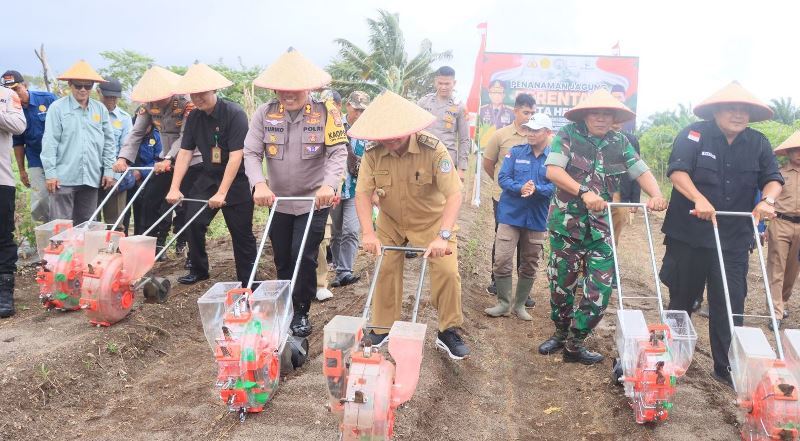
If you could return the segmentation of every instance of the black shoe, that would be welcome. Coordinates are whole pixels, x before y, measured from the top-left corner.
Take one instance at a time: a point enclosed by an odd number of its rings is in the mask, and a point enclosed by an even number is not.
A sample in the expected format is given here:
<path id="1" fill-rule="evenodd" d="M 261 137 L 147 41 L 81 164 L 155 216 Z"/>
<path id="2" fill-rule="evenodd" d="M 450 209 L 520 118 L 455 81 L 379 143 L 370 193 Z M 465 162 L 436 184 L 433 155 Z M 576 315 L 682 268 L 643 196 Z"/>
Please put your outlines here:
<path id="1" fill-rule="evenodd" d="M 782 320 L 778 319 L 776 319 L 778 330 L 780 330 L 782 326 L 781 323 Z M 768 325 L 768 327 L 771 331 L 775 331 L 775 329 L 773 327 L 772 321 L 770 321 Z"/>
<path id="2" fill-rule="evenodd" d="M 371 342 L 373 347 L 380 348 L 384 343 L 388 342 L 389 338 L 389 333 L 383 334 L 377 334 L 371 330 L 367 335 Z"/>
<path id="3" fill-rule="evenodd" d="M 549 355 L 557 352 L 563 348 L 565 343 L 565 336 L 560 336 L 558 332 L 557 332 L 539 346 L 538 351 L 541 355 Z"/>
<path id="4" fill-rule="evenodd" d="M 0 277 L 0 318 L 9 318 L 15 314 L 14 300 L 13 296 L 14 294 L 15 274 L 2 274 Z"/>
<path id="5" fill-rule="evenodd" d="M 456 360 L 460 360 L 466 358 L 470 353 L 470 351 L 459 334 L 455 330 L 455 328 L 449 328 L 443 332 L 438 332 L 436 343 L 437 347 L 447 352 L 450 358 Z"/>
<path id="6" fill-rule="evenodd" d="M 191 285 L 201 281 L 209 279 L 209 274 L 201 275 L 190 272 L 190 273 L 177 279 L 178 282 L 185 285 Z"/>
<path id="7" fill-rule="evenodd" d="M 487 286 L 486 291 L 489 295 L 496 296 L 496 287 L 495 282 L 493 279 L 489 286 Z"/>
<path id="8" fill-rule="evenodd" d="M 184 264 L 184 269 L 191 270 L 192 266 L 191 260 L 187 257 Z"/>
<path id="9" fill-rule="evenodd" d="M 180 240 L 176 242 L 175 252 L 178 256 L 182 254 L 186 251 L 187 243 L 186 241 L 180 241 Z"/>
<path id="10" fill-rule="evenodd" d="M 536 304 L 534 300 L 529 295 L 526 300 L 525 303 L 525 307 L 529 309 L 534 308 Z"/>
<path id="11" fill-rule="evenodd" d="M 162 253 L 162 250 L 165 248 L 162 246 L 157 246 L 156 249 L 156 255 L 159 255 L 159 253 L 161 253 L 159 257 L 158 256 L 157 262 L 162 262 L 166 261 L 166 254 L 168 253 Z"/>
<path id="12" fill-rule="evenodd" d="M 702 306 L 702 299 L 696 299 L 693 303 L 691 308 L 692 312 L 697 312 Z"/>
<path id="13" fill-rule="evenodd" d="M 418 257 L 418 253 L 410 251 L 408 251 L 405 253 L 405 257 L 409 259 L 415 258 Z"/>
<path id="14" fill-rule="evenodd" d="M 730 387 L 731 389 L 735 389 L 732 380 L 732 378 L 729 372 L 725 372 L 724 374 L 718 373 L 715 369 L 712 373 L 712 377 L 717 381 L 721 383 L 726 386 Z"/>
<path id="15" fill-rule="evenodd" d="M 295 312 L 290 325 L 290 328 L 294 336 L 299 337 L 306 337 L 310 335 L 313 328 L 308 318 L 308 315 L 303 313 Z"/>
<path id="16" fill-rule="evenodd" d="M 336 279 L 331 283 L 331 287 L 342 287 L 358 282 L 360 279 L 360 275 L 355 275 L 351 273 L 345 273 L 343 276 Z"/>
<path id="17" fill-rule="evenodd" d="M 586 365 L 593 365 L 601 362 L 604 360 L 604 356 L 598 353 L 590 351 L 583 346 L 583 344 L 575 344 L 570 347 L 565 347 L 563 353 L 563 361 L 570 363 L 580 363 Z"/>

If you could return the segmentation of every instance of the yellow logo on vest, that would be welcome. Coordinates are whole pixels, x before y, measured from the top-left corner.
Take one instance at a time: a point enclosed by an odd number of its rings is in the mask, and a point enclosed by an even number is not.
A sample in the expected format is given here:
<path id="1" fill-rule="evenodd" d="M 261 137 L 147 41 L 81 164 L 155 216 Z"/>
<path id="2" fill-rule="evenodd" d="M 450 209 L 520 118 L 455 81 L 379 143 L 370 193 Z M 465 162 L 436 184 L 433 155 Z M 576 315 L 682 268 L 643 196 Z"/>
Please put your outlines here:
<path id="1" fill-rule="evenodd" d="M 93 121 L 96 122 L 100 122 L 101 118 L 99 114 L 95 113 L 92 116 Z"/>

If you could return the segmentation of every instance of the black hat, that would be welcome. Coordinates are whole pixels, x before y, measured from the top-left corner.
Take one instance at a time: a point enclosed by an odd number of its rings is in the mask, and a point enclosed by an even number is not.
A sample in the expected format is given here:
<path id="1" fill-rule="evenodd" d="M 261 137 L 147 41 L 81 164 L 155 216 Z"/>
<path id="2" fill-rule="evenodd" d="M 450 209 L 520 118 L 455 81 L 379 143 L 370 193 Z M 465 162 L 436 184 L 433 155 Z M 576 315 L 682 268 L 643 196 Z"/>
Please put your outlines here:
<path id="1" fill-rule="evenodd" d="M 120 82 L 118 79 L 111 77 L 104 77 L 108 82 L 102 83 L 98 86 L 101 93 L 104 97 L 122 97 L 122 87 Z"/>
<path id="2" fill-rule="evenodd" d="M 10 87 L 19 83 L 23 83 L 24 79 L 22 75 L 17 71 L 13 70 L 7 70 L 2 76 L 1 83 L 2 81 L 2 86 L 6 87 Z"/>

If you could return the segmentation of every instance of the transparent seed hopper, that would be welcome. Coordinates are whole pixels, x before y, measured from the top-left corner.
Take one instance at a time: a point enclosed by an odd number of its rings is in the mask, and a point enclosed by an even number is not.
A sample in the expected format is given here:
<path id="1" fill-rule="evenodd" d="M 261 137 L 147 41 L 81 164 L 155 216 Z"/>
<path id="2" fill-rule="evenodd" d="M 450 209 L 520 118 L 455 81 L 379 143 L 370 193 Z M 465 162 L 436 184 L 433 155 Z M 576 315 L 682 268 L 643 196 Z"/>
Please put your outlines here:
<path id="1" fill-rule="evenodd" d="M 366 333 L 369 329 L 381 331 L 376 327 L 368 325 L 369 312 L 383 257 L 386 252 L 424 252 L 424 249 L 403 247 L 383 247 L 377 263 L 362 317 L 336 316 L 324 327 L 323 354 L 323 373 L 326 378 L 331 412 L 340 418 L 340 432 L 342 440 L 374 441 L 391 439 L 393 433 L 395 409 L 412 398 L 418 384 L 427 325 L 416 323 L 417 314 L 428 258 L 423 259 L 413 309 L 411 321 L 395 321 L 388 333 L 388 350 L 396 365 L 390 361 L 374 347 Z"/>
<path id="2" fill-rule="evenodd" d="M 636 422 L 640 424 L 667 420 L 673 408 L 677 379 L 685 374 L 693 356 L 697 335 L 688 314 L 684 311 L 664 310 L 660 284 L 655 258 L 649 216 L 645 203 L 608 203 L 609 230 L 613 231 L 612 209 L 616 207 L 641 208 L 644 214 L 651 268 L 655 285 L 655 296 L 625 296 L 621 279 L 615 237 L 611 235 L 619 304 L 615 341 L 619 357 L 614 364 L 614 378 L 624 386 L 625 395 L 631 399 Z M 648 323 L 643 310 L 625 308 L 625 300 L 654 300 L 657 304 L 657 321 Z"/>

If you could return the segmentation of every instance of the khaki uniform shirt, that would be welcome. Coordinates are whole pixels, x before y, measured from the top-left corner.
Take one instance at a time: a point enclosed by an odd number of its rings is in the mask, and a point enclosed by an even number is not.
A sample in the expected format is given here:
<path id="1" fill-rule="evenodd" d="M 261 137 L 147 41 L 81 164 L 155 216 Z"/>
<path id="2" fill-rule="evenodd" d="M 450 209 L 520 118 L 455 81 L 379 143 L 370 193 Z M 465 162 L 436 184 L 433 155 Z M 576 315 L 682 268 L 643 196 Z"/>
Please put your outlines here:
<path id="1" fill-rule="evenodd" d="M 247 136 L 244 143 L 244 164 L 251 188 L 260 183 L 267 181 L 262 168 L 263 157 L 267 158 L 268 185 L 277 197 L 312 197 L 324 185 L 331 186 L 337 193 L 341 188 L 344 178 L 347 155 L 346 145 L 342 143 L 329 146 L 325 144 L 325 129 L 327 118 L 327 111 L 324 103 L 313 101 L 293 119 L 288 112 L 284 112 L 277 99 L 258 107 L 251 120 Z M 286 202 L 278 205 L 277 212 L 295 215 L 308 213 L 309 204 L 305 202 Z"/>
<path id="2" fill-rule="evenodd" d="M 132 163 L 136 160 L 141 142 L 148 134 L 148 128 L 151 126 L 159 131 L 162 140 L 163 150 L 159 159 L 163 159 L 168 156 L 173 159 L 177 156 L 181 148 L 181 140 L 187 117 L 195 107 L 186 95 L 174 95 L 164 106 L 157 106 L 153 103 L 147 103 L 139 109 L 136 120 L 130 133 L 120 151 L 118 157 L 123 158 Z M 199 151 L 195 150 L 190 165 L 194 165 L 203 161 Z"/>
<path id="3" fill-rule="evenodd" d="M 20 99 L 17 94 L 10 89 L 3 88 L 0 91 L 0 185 L 14 187 L 15 185 L 15 179 L 12 174 L 11 164 L 12 150 L 12 135 L 20 135 L 26 130 L 26 120 L 22 108 Z"/>
<path id="4" fill-rule="evenodd" d="M 452 97 L 446 100 L 439 99 L 435 93 L 430 93 L 421 98 L 417 104 L 421 107 L 434 115 L 438 119 L 426 129 L 442 142 L 450 153 L 453 159 L 457 164 L 458 169 L 465 170 L 468 166 L 468 158 L 471 148 L 468 123 L 466 117 L 466 111 L 465 106 Z"/>
<path id="5" fill-rule="evenodd" d="M 796 167 L 788 163 L 779 169 L 785 181 L 782 192 L 775 202 L 775 210 L 780 213 L 792 216 L 800 216 L 800 168 Z"/>
<path id="6" fill-rule="evenodd" d="M 361 162 L 356 192 L 371 195 L 375 190 L 380 198 L 380 206 L 379 225 L 384 216 L 403 230 L 422 231 L 438 227 L 447 197 L 461 191 L 462 184 L 454 168 L 449 154 L 443 144 L 429 132 L 422 131 L 411 136 L 407 152 L 400 156 L 375 142 L 369 144 Z"/>
<path id="7" fill-rule="evenodd" d="M 519 133 L 515 124 L 513 123 L 500 129 L 493 133 L 487 142 L 483 155 L 485 158 L 496 162 L 494 172 L 493 179 L 492 196 L 495 201 L 499 201 L 502 191 L 498 183 L 498 176 L 499 172 L 502 167 L 505 156 L 510 152 L 511 148 L 523 144 L 527 144 L 527 137 Z"/>

